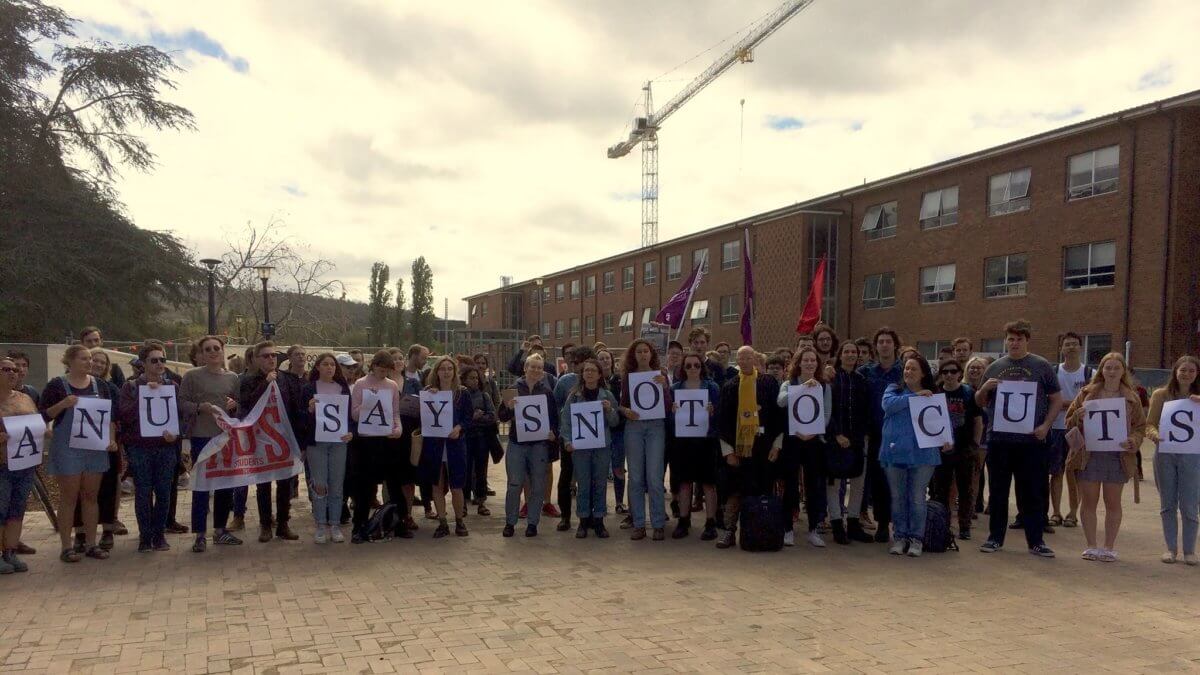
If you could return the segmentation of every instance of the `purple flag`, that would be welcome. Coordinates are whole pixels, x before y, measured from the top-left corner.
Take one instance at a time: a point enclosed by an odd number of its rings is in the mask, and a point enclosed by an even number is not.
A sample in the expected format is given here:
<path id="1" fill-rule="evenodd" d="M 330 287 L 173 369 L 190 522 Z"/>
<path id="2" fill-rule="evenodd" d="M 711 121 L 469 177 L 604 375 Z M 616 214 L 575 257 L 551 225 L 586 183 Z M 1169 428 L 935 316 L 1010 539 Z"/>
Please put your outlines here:
<path id="1" fill-rule="evenodd" d="M 744 304 L 740 327 L 743 345 L 751 345 L 753 336 L 754 289 L 753 278 L 749 253 L 749 235 L 748 228 L 745 232 L 745 239 L 742 249 L 742 260 L 744 271 Z"/>
<path id="2" fill-rule="evenodd" d="M 654 318 L 654 322 L 668 325 L 673 329 L 678 329 L 682 323 L 691 300 L 703 277 L 702 263 L 697 265 L 691 274 L 684 282 L 679 291 L 671 297 Z"/>

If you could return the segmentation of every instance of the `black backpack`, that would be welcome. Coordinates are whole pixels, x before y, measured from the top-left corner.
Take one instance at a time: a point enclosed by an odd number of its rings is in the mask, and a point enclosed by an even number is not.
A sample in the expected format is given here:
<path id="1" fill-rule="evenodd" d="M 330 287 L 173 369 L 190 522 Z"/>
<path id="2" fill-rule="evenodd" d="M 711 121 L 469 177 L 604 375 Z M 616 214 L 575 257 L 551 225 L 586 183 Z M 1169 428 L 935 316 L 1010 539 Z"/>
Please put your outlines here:
<path id="1" fill-rule="evenodd" d="M 940 553 L 949 550 L 957 551 L 958 547 L 950 528 L 950 514 L 948 509 L 938 501 L 928 500 L 926 504 L 927 512 L 923 544 L 924 552 Z"/>
<path id="2" fill-rule="evenodd" d="M 824 446 L 824 461 L 825 477 L 833 479 L 854 478 L 863 474 L 865 462 L 865 455 L 862 440 L 851 439 L 850 447 L 843 448 L 839 445 L 833 435 L 829 435 Z"/>
<path id="3" fill-rule="evenodd" d="M 395 532 L 396 528 L 399 523 L 399 515 L 395 504 L 389 502 L 376 509 L 365 525 L 365 537 L 369 540 L 378 540 L 391 538 Z"/>
<path id="4" fill-rule="evenodd" d="M 745 551 L 780 551 L 783 547 L 785 516 L 780 499 L 774 495 L 743 497 L 740 513 L 740 548 Z"/>

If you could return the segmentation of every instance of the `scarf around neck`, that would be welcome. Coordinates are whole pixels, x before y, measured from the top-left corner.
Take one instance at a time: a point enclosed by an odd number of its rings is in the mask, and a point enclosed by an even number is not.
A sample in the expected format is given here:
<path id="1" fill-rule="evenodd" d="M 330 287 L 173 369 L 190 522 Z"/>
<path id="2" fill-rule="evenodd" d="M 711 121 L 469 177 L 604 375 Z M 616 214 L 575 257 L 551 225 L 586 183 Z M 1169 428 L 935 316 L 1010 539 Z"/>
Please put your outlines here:
<path id="1" fill-rule="evenodd" d="M 746 373 L 739 373 L 736 442 L 735 450 L 738 457 L 751 457 L 753 446 L 759 427 L 759 416 L 756 387 L 758 374 L 756 369 Z"/>

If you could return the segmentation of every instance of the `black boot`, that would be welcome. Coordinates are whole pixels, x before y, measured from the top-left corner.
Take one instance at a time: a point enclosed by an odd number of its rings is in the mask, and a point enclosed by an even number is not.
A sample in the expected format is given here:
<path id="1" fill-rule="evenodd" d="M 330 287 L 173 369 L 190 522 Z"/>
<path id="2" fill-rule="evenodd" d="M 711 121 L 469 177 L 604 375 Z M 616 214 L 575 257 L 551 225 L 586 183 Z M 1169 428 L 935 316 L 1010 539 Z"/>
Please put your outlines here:
<path id="1" fill-rule="evenodd" d="M 672 539 L 679 539 L 686 538 L 690 532 L 691 522 L 690 514 L 689 514 L 680 518 L 672 534 Z"/>
<path id="2" fill-rule="evenodd" d="M 606 528 L 603 517 L 597 517 L 592 519 L 591 525 L 593 525 L 596 536 L 602 539 L 610 537 L 609 533 Z"/>
<path id="3" fill-rule="evenodd" d="M 876 543 L 888 543 L 890 539 L 890 530 L 888 522 L 877 522 L 877 528 L 873 540 Z"/>
<path id="4" fill-rule="evenodd" d="M 870 543 L 874 540 L 871 535 L 864 531 L 858 518 L 849 518 L 847 535 L 850 540 L 865 543 Z"/>
<path id="5" fill-rule="evenodd" d="M 579 520 L 579 524 L 576 533 L 576 538 L 586 538 L 588 535 L 588 531 L 590 527 L 590 519 L 582 517 Z"/>
<path id="6" fill-rule="evenodd" d="M 845 530 L 843 519 L 831 520 L 831 529 L 834 539 L 837 544 L 846 545 L 850 544 L 850 540 Z"/>
<path id="7" fill-rule="evenodd" d="M 556 526 L 556 530 L 562 532 L 569 530 L 571 527 L 571 519 L 565 515 Z"/>
<path id="8" fill-rule="evenodd" d="M 706 519 L 705 525 L 700 538 L 703 541 L 710 541 L 717 538 L 717 530 L 716 521 L 713 519 Z"/>

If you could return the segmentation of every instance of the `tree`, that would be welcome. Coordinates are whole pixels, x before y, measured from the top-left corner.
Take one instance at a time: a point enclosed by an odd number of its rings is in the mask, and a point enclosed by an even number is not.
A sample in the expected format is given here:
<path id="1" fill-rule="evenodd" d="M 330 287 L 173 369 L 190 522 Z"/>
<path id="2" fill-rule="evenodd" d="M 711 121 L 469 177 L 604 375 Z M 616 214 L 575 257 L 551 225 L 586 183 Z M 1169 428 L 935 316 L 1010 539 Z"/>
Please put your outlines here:
<path id="1" fill-rule="evenodd" d="M 388 316 L 387 307 L 391 297 L 389 282 L 390 271 L 388 265 L 381 262 L 374 262 L 371 271 L 369 290 L 370 323 L 369 328 L 377 343 L 382 344 L 390 340 L 390 334 L 385 333 L 388 326 Z"/>
<path id="2" fill-rule="evenodd" d="M 424 257 L 420 256 L 412 264 L 412 275 L 411 279 L 412 293 L 411 329 L 413 342 L 430 346 L 433 342 L 434 337 L 433 330 L 434 315 L 433 302 L 433 280 L 432 271 Z"/>
<path id="3" fill-rule="evenodd" d="M 396 282 L 395 297 L 395 305 L 390 315 L 390 321 L 388 333 L 390 344 L 404 348 L 409 342 L 406 328 L 405 315 L 405 306 L 406 302 L 403 278 L 398 278 Z"/>

